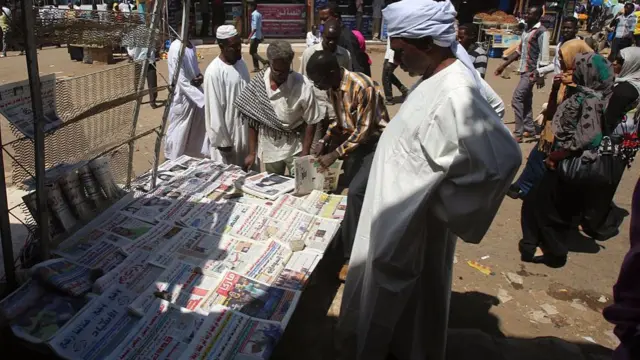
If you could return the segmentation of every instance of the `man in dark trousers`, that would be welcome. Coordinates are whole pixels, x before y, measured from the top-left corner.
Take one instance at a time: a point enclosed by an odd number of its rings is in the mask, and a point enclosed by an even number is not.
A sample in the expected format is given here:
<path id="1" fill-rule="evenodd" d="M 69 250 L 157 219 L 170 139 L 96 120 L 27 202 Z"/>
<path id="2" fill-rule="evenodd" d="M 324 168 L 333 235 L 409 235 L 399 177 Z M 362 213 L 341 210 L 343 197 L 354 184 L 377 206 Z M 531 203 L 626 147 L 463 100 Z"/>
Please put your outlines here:
<path id="1" fill-rule="evenodd" d="M 371 76 L 371 69 L 369 64 L 367 55 L 361 50 L 359 45 L 358 40 L 351 30 L 343 25 L 341 19 L 341 17 L 338 6 L 335 2 L 330 2 L 325 6 L 324 6 L 319 9 L 319 16 L 322 23 L 323 23 L 330 19 L 334 19 L 338 21 L 342 24 L 342 29 L 341 36 L 338 45 L 348 50 L 351 55 L 353 71 L 363 73 L 368 76 Z"/>
<path id="2" fill-rule="evenodd" d="M 326 51 L 319 51 L 312 54 L 307 63 L 307 75 L 317 88 L 329 92 L 329 99 L 337 116 L 331 124 L 316 151 L 318 156 L 325 152 L 325 144 L 337 145 L 336 149 L 326 149 L 329 152 L 319 157 L 320 164 L 324 167 L 328 167 L 338 159 L 346 157 L 345 175 L 350 180 L 346 213 L 342 225 L 342 240 L 345 259 L 350 257 L 355 237 L 370 170 L 378 140 L 389 121 L 388 113 L 379 86 L 369 77 L 361 73 L 352 72 L 340 66 L 336 55 Z M 340 273 L 341 280 L 345 279 L 348 268 L 345 264 Z"/>
<path id="3" fill-rule="evenodd" d="M 259 44 L 263 41 L 262 24 L 263 19 L 262 14 L 258 11 L 256 2 L 249 3 L 249 8 L 251 19 L 251 32 L 249 36 L 250 49 L 249 52 L 253 59 L 253 63 L 254 67 L 253 72 L 257 72 L 261 70 L 260 69 L 259 64 L 267 65 L 268 61 L 262 58 L 258 53 L 258 48 Z"/>

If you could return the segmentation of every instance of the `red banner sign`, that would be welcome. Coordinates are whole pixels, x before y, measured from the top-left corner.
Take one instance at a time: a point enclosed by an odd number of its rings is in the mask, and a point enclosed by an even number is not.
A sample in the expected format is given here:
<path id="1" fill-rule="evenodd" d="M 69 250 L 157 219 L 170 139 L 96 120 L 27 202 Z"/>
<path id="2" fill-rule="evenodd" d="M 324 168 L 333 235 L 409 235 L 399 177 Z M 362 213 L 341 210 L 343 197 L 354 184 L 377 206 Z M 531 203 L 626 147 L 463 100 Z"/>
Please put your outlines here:
<path id="1" fill-rule="evenodd" d="M 306 4 L 257 4 L 258 11 L 263 15 L 263 20 L 269 21 L 270 20 L 297 20 L 295 21 L 306 20 Z"/>

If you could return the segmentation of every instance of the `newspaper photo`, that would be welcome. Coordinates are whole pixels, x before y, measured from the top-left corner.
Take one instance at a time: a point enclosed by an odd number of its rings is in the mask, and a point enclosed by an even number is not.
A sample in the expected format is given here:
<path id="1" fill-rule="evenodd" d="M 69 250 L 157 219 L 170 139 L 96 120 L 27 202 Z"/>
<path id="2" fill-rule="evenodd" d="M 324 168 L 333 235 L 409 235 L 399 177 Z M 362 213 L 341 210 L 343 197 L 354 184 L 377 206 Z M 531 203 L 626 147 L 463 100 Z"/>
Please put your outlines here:
<path id="1" fill-rule="evenodd" d="M 34 135 L 34 120 L 31 97 L 30 84 L 28 80 L 0 85 L 0 113 L 19 131 L 27 138 L 33 139 Z M 45 133 L 57 128 L 63 123 L 56 112 L 55 83 L 56 81 L 55 74 L 40 76 L 42 103 L 45 123 L 44 128 Z"/>
<path id="2" fill-rule="evenodd" d="M 151 310 L 139 321 L 119 347 L 112 353 L 109 359 L 118 360 L 161 359 L 177 359 L 183 354 L 206 319 L 206 314 L 191 311 L 171 306 L 167 301 L 156 299 Z"/>
<path id="3" fill-rule="evenodd" d="M 299 195 L 305 195 L 310 193 L 314 190 L 327 191 L 333 191 L 337 189 L 339 177 L 342 171 L 342 160 L 336 160 L 329 168 L 323 168 L 317 159 L 312 155 L 308 155 L 303 157 L 294 158 L 295 176 L 295 193 Z"/>
<path id="4" fill-rule="evenodd" d="M 189 167 L 182 165 L 170 160 L 169 160 L 158 166 L 156 182 L 156 186 L 161 186 L 169 183 L 186 171 Z M 149 171 L 132 181 L 132 189 L 139 189 L 145 191 L 150 191 L 150 184 L 153 172 Z"/>
<path id="5" fill-rule="evenodd" d="M 163 214 L 166 210 L 180 200 L 184 195 L 184 193 L 169 186 L 164 186 L 149 194 L 143 196 L 135 200 L 130 204 L 124 207 L 121 212 L 125 214 L 150 223 L 154 223 L 159 216 Z"/>
<path id="6" fill-rule="evenodd" d="M 305 246 L 305 237 L 307 236 L 313 216 L 300 210 L 293 209 L 289 211 L 289 215 L 284 220 L 278 220 L 274 218 L 270 219 L 264 231 L 264 235 L 276 239 L 289 247 L 293 251 L 301 251 Z M 286 205 L 282 207 L 286 209 Z"/>
<path id="7" fill-rule="evenodd" d="M 250 207 L 252 208 L 236 221 L 229 232 L 231 235 L 250 240 L 259 242 L 268 240 L 269 239 L 264 237 L 264 230 L 269 219 L 267 215 L 270 209 L 264 206 L 257 205 Z"/>
<path id="8" fill-rule="evenodd" d="M 215 288 L 219 282 L 219 279 L 203 275 L 198 271 L 196 266 L 179 261 L 175 261 L 173 266 L 165 270 L 154 284 L 153 284 L 130 305 L 130 310 L 135 314 L 142 316 L 148 312 L 156 298 L 160 297 L 177 306 L 190 310 L 197 310 L 207 297 Z"/>
<path id="9" fill-rule="evenodd" d="M 254 210 L 252 206 L 229 201 L 222 201 L 218 202 L 212 202 L 196 206 L 196 207 L 180 221 L 190 227 L 212 234 L 223 234 L 229 231 L 235 223 L 247 213 Z"/>
<path id="10" fill-rule="evenodd" d="M 297 304 L 300 294 L 299 292 L 270 286 L 252 279 L 233 272 L 227 272 L 217 287 L 210 295 L 202 305 L 202 310 L 206 311 L 210 311 L 217 305 L 221 305 L 258 319 L 276 321 L 282 324 L 283 329 L 286 326 Z"/>
<path id="11" fill-rule="evenodd" d="M 16 315 L 11 322 L 11 328 L 14 335 L 28 342 L 37 344 L 47 341 L 62 329 L 86 304 L 86 299 L 83 297 L 75 297 L 62 295 L 52 292 L 45 292 L 31 303 L 24 311 Z"/>
<path id="12" fill-rule="evenodd" d="M 324 253 L 340 227 L 341 221 L 323 218 L 317 216 L 313 218 L 310 224 L 304 241 L 307 249 L 312 249 Z"/>
<path id="13" fill-rule="evenodd" d="M 125 254 L 130 254 L 138 250 L 142 250 L 150 252 L 154 252 L 158 251 L 168 244 L 175 242 L 184 233 L 186 233 L 188 229 L 169 223 L 157 223 L 151 230 L 134 242 L 121 248 Z"/>
<path id="14" fill-rule="evenodd" d="M 98 227 L 101 229 L 107 231 L 124 238 L 134 241 L 148 232 L 152 229 L 154 225 L 148 222 L 141 221 L 128 216 L 122 213 L 117 213 Z"/>
<path id="15" fill-rule="evenodd" d="M 307 196 L 303 205 L 303 210 L 311 214 L 330 219 L 343 220 L 347 204 L 347 197 L 339 195 L 331 195 L 315 190 Z"/>
<path id="16" fill-rule="evenodd" d="M 276 322 L 255 319 L 221 306 L 217 306 L 209 314 L 180 359 L 184 360 L 201 359 L 212 359 L 263 360 L 269 359 L 277 343 L 282 335 L 282 327 Z"/>
<path id="17" fill-rule="evenodd" d="M 223 173 L 212 183 L 207 186 L 200 191 L 207 196 L 215 192 L 224 194 L 233 193 L 235 190 L 235 185 L 237 181 L 242 180 L 246 177 L 247 173 L 240 168 L 234 168 L 231 166 Z"/>
<path id="18" fill-rule="evenodd" d="M 322 255 L 314 251 L 304 250 L 292 254 L 284 268 L 273 285 L 284 288 L 295 290 L 302 290 L 306 285 L 309 278 L 315 269 L 322 257 Z"/>
<path id="19" fill-rule="evenodd" d="M 264 172 L 259 174 L 247 177 L 241 187 L 242 191 L 251 195 L 271 200 L 275 200 L 282 195 L 294 191 L 295 185 L 295 179 L 275 174 L 271 174 Z"/>
<path id="20" fill-rule="evenodd" d="M 91 300 L 73 320 L 66 324 L 48 343 L 57 355 L 65 359 L 72 360 L 80 359 L 85 360 L 99 360 L 106 359 L 122 342 L 140 319 L 129 314 L 127 307 L 136 296 L 120 286 L 114 286 L 101 295 Z"/>
<path id="21" fill-rule="evenodd" d="M 267 248 L 260 258 L 258 258 L 246 273 L 246 276 L 266 284 L 271 285 L 275 282 L 287 263 L 293 253 L 290 248 L 278 242 L 272 240 L 268 244 Z"/>

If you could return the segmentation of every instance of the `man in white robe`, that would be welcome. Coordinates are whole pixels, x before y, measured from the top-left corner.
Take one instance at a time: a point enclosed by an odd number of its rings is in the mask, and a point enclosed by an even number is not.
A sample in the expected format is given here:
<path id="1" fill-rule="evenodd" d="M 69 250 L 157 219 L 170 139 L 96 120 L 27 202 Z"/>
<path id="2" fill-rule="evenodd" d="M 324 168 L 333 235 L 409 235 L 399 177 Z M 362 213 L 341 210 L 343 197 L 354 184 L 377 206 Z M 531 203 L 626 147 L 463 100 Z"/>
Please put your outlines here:
<path id="1" fill-rule="evenodd" d="M 243 61 L 241 51 L 242 42 L 234 26 L 230 25 L 223 25 L 217 28 L 216 35 L 221 52 L 206 69 L 204 77 L 204 86 L 206 125 L 206 131 L 211 159 L 227 164 L 232 164 L 243 167 L 245 158 L 248 154 L 248 125 L 242 121 L 234 104 L 236 98 L 250 80 L 247 64 Z"/>
<path id="2" fill-rule="evenodd" d="M 187 43 L 184 51 L 183 60 L 180 67 L 168 119 L 169 122 L 165 140 L 165 158 L 173 160 L 184 154 L 195 157 L 209 156 L 210 152 L 206 147 L 205 143 L 204 100 L 204 94 L 202 88 L 203 77 L 198 66 L 196 47 L 189 41 L 187 35 Z M 177 39 L 172 42 L 168 54 L 169 79 L 173 79 L 180 53 L 181 41 Z"/>
<path id="3" fill-rule="evenodd" d="M 405 70 L 422 75 L 424 79 L 409 96 L 380 138 L 373 162 L 349 267 L 339 322 L 341 355 L 344 360 L 385 360 L 389 354 L 399 360 L 443 360 L 445 353 L 453 258 L 457 238 L 473 243 L 480 242 L 490 225 L 521 162 L 521 154 L 517 145 L 485 98 L 480 79 L 464 49 L 457 44 L 454 25 L 456 12 L 450 1 L 438 2 L 431 0 L 404 0 L 390 5 L 383 11 L 396 60 Z"/>

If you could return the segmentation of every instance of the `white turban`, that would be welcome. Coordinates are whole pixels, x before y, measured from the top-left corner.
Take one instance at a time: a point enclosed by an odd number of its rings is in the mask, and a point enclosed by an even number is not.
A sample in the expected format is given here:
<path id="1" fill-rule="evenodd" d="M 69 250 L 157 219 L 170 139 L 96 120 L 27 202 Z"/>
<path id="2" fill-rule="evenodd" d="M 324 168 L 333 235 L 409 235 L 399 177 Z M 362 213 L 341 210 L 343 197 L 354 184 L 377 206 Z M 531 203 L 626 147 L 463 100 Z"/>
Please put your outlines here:
<path id="1" fill-rule="evenodd" d="M 228 39 L 237 35 L 238 35 L 238 33 L 236 29 L 233 25 L 222 25 L 217 28 L 216 34 L 216 38 L 220 40 Z"/>
<path id="2" fill-rule="evenodd" d="M 450 47 L 455 56 L 467 67 L 474 78 L 478 90 L 487 98 L 480 78 L 466 50 L 457 42 L 456 21 L 456 10 L 449 0 L 436 2 L 432 0 L 402 0 L 389 5 L 383 11 L 383 16 L 387 23 L 388 36 L 413 39 L 431 37 L 435 45 L 442 47 Z"/>

